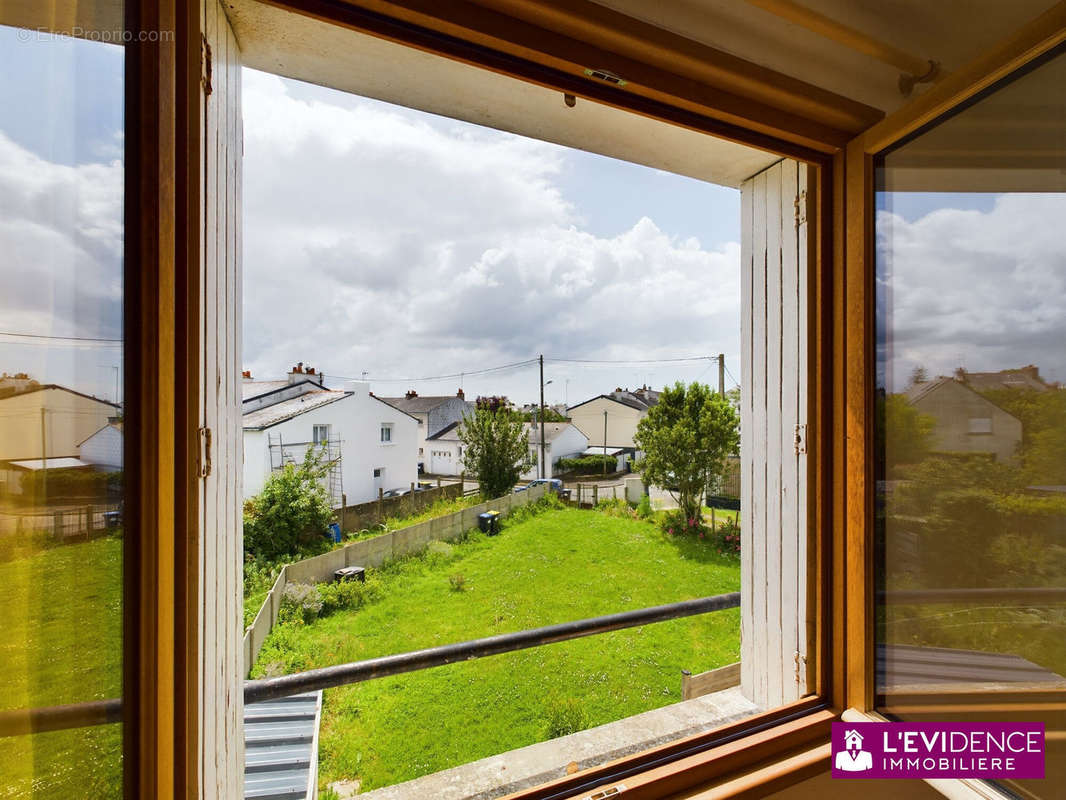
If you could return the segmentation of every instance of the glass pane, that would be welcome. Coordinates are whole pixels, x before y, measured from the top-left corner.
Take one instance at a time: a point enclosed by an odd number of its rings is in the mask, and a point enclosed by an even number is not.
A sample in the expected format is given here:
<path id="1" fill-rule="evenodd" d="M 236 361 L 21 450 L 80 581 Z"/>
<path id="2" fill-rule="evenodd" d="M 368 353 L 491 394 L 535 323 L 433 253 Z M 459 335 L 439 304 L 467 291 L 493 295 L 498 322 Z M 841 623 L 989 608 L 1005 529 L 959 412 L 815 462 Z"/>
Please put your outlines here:
<path id="1" fill-rule="evenodd" d="M 0 712 L 25 712 L 43 707 L 120 698 L 122 660 L 122 536 L 123 52 L 113 31 L 79 29 L 83 39 L 43 32 L 25 18 L 27 4 L 8 4 L 0 12 L 0 26 L 0 207 L 0 586 L 4 587 L 0 608 Z M 109 798 L 122 796 L 121 726 L 115 724 L 24 735 L 0 729 L 0 798 Z M 95 9 L 82 2 L 78 10 L 100 22 L 121 21 L 121 3 Z"/>
<path id="2" fill-rule="evenodd" d="M 1066 713 L 1066 494 L 1066 226 L 1066 56 L 1047 59 L 884 157 L 877 170 L 878 445 L 880 452 L 877 515 L 879 537 L 878 702 L 887 713 L 906 718 L 1043 721 L 1048 731 L 1047 779 L 1023 787 L 1035 797 L 1066 797 Z"/>

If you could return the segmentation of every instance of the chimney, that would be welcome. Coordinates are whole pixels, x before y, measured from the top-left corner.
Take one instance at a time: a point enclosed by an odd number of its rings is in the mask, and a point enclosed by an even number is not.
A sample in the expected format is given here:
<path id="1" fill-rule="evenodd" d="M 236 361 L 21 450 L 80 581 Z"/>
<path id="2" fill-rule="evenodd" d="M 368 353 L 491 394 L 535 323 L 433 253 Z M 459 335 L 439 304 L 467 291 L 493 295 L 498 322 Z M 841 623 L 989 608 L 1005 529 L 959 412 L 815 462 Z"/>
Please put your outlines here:
<path id="1" fill-rule="evenodd" d="M 300 362 L 288 373 L 288 382 L 290 386 L 305 381 L 310 381 L 320 386 L 323 386 L 324 375 L 310 366 L 304 368 L 304 362 Z"/>
<path id="2" fill-rule="evenodd" d="M 244 382 L 249 382 L 253 380 L 250 370 L 244 370 L 242 373 L 242 378 Z"/>
<path id="3" fill-rule="evenodd" d="M 1019 369 L 1020 372 L 1035 380 L 1039 381 L 1041 380 L 1038 367 L 1034 365 L 1028 365 Z"/>
<path id="4" fill-rule="evenodd" d="M 405 394 L 405 399 L 410 399 L 418 397 L 418 393 L 414 389 L 408 390 Z"/>
<path id="5" fill-rule="evenodd" d="M 465 399 L 465 394 L 463 389 L 459 388 L 456 394 L 456 396 L 460 399 Z"/>

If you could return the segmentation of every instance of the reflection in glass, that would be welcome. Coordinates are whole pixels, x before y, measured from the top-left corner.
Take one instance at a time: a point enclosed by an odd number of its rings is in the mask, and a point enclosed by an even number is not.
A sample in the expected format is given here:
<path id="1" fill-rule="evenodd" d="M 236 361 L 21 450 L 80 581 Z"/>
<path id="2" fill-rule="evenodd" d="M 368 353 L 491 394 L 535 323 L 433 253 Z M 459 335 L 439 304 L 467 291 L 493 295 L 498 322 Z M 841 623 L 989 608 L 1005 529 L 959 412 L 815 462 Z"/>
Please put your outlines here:
<path id="1" fill-rule="evenodd" d="M 120 698 L 122 659 L 122 435 L 123 50 L 117 46 L 0 24 L 0 209 L 0 588 L 0 713 Z M 114 798 L 122 794 L 121 726 L 112 724 L 19 735 L 0 729 L 0 798 Z M 27 19 L 7 20 L 26 8 L 0 10 L 0 21 L 28 24 Z M 120 4 L 112 3 L 98 22 L 121 12 Z"/>
<path id="2" fill-rule="evenodd" d="M 877 168 L 877 318 L 878 344 L 877 445 L 880 455 L 876 512 L 879 538 L 878 704 L 888 713 L 906 718 L 1044 721 L 1050 734 L 1046 780 L 1029 782 L 1023 789 L 1041 798 L 1066 797 L 1066 762 L 1062 734 L 1066 720 L 1066 518 L 1066 140 L 1066 56 L 1045 61 L 884 156 Z"/>

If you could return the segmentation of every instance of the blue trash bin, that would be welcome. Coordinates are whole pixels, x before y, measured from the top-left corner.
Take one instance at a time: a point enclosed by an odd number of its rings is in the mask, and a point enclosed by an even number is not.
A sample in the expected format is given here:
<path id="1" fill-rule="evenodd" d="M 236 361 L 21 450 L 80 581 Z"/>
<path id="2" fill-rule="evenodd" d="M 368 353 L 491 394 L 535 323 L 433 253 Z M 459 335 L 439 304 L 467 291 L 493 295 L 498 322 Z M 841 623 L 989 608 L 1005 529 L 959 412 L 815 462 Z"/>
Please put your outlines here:
<path id="1" fill-rule="evenodd" d="M 342 532 L 339 523 L 331 523 L 329 527 L 331 538 L 333 542 L 338 543 L 342 542 Z"/>

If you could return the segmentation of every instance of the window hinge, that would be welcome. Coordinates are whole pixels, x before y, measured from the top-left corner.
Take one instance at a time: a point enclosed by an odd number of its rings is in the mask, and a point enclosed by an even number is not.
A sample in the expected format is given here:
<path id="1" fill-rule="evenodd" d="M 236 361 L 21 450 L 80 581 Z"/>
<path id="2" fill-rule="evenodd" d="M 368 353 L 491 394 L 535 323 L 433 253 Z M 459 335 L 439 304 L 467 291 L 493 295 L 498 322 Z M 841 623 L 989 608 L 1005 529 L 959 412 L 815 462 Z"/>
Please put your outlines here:
<path id="1" fill-rule="evenodd" d="M 807 193 L 805 189 L 795 196 L 794 201 L 794 224 L 797 231 L 801 224 L 806 224 L 807 208 L 807 202 L 806 204 Z"/>
<path id="2" fill-rule="evenodd" d="M 201 59 L 202 69 L 201 80 L 205 96 L 212 94 L 212 61 L 211 48 L 205 34 L 201 34 Z"/>
<path id="3" fill-rule="evenodd" d="M 199 477 L 204 478 L 211 474 L 212 466 L 212 453 L 211 449 L 212 441 L 212 432 L 210 428 L 204 427 L 199 428 L 199 450 L 198 469 Z"/>
<path id="4" fill-rule="evenodd" d="M 796 424 L 794 432 L 794 446 L 796 455 L 801 455 L 807 452 L 807 424 Z"/>
<path id="5" fill-rule="evenodd" d="M 800 684 L 804 684 L 804 674 L 806 670 L 806 656 L 802 655 L 799 651 L 794 651 L 794 659 L 795 681 Z"/>

